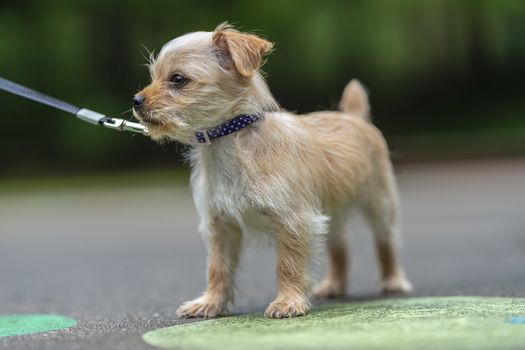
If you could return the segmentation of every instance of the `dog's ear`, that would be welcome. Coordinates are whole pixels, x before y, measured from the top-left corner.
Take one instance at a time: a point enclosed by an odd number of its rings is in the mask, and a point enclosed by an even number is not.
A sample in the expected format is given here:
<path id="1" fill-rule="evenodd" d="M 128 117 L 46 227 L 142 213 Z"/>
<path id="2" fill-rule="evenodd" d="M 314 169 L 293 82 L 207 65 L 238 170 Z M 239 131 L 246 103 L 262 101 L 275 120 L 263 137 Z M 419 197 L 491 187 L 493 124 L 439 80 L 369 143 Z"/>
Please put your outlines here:
<path id="1" fill-rule="evenodd" d="M 244 77 L 249 78 L 253 76 L 258 68 L 264 63 L 264 57 L 273 47 L 272 43 L 255 35 L 242 33 L 232 29 L 227 25 L 221 25 L 213 32 L 213 44 L 217 50 L 219 59 L 222 65 L 228 68 L 234 67 Z"/>

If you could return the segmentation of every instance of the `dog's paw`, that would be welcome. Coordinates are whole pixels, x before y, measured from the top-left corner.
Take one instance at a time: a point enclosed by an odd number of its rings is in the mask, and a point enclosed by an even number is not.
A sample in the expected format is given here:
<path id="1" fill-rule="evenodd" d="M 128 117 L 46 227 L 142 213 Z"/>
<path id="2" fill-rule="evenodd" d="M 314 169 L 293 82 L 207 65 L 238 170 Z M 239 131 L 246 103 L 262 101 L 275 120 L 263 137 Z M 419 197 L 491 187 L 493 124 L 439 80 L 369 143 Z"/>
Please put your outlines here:
<path id="1" fill-rule="evenodd" d="M 325 278 L 320 282 L 313 287 L 312 292 L 315 298 L 321 299 L 330 298 L 336 298 L 344 296 L 346 287 L 342 281 L 337 281 L 329 278 Z"/>
<path id="2" fill-rule="evenodd" d="M 412 292 L 413 289 L 411 284 L 406 278 L 403 274 L 399 275 L 394 275 L 389 277 L 385 279 L 381 282 L 381 292 L 384 294 L 406 294 Z"/>
<path id="3" fill-rule="evenodd" d="M 266 310 L 265 315 L 270 318 L 288 318 L 302 316 L 306 315 L 309 311 L 310 307 L 310 303 L 307 299 L 300 297 L 301 298 L 289 299 L 278 299 L 271 303 Z"/>
<path id="4" fill-rule="evenodd" d="M 228 311 L 225 303 L 220 298 L 216 298 L 205 295 L 201 297 L 191 301 L 186 302 L 180 306 L 176 313 L 177 313 L 177 316 L 185 318 L 195 318 L 199 317 L 204 318 L 210 318 L 226 314 Z"/>

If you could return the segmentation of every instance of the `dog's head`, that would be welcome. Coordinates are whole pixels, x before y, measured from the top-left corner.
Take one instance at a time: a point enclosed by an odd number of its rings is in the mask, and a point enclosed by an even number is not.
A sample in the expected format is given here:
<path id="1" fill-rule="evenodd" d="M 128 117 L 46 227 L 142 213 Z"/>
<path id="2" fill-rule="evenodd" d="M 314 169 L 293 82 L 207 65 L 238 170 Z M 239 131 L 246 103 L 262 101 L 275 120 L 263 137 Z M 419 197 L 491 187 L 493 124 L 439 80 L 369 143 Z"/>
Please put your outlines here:
<path id="1" fill-rule="evenodd" d="M 240 113 L 251 113 L 255 111 L 243 110 L 243 105 L 250 104 L 253 82 L 259 75 L 258 70 L 264 61 L 264 57 L 272 48 L 273 44 L 255 35 L 238 32 L 226 24 L 222 24 L 212 32 L 194 32 L 179 37 L 167 43 L 150 65 L 151 84 L 136 94 L 133 100 L 134 115 L 147 126 L 153 139 L 174 139 L 186 143 L 191 143 L 195 131 L 213 127 Z"/>

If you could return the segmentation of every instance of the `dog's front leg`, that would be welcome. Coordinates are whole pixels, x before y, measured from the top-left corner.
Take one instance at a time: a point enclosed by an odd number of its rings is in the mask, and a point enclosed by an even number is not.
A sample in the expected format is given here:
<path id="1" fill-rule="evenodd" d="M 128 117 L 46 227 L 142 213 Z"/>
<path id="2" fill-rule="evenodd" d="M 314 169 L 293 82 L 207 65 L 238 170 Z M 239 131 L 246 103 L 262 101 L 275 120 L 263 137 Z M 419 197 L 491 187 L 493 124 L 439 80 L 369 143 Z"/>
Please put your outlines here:
<path id="1" fill-rule="evenodd" d="M 226 314 L 228 311 L 228 304 L 233 303 L 234 274 L 237 266 L 241 248 L 242 238 L 242 233 L 237 224 L 216 217 L 211 220 L 208 226 L 209 234 L 208 279 L 208 285 L 206 290 L 201 297 L 185 303 L 177 310 L 177 314 L 181 317 L 201 317 L 208 318 Z"/>
<path id="2" fill-rule="evenodd" d="M 287 226 L 276 220 L 276 238 L 278 258 L 277 259 L 277 267 L 278 293 L 277 297 L 268 307 L 265 313 L 266 317 L 279 318 L 285 318 L 305 315 L 310 310 L 310 303 L 307 294 L 307 269 L 311 252 L 311 235 L 307 227 L 303 229 L 289 230 Z"/>

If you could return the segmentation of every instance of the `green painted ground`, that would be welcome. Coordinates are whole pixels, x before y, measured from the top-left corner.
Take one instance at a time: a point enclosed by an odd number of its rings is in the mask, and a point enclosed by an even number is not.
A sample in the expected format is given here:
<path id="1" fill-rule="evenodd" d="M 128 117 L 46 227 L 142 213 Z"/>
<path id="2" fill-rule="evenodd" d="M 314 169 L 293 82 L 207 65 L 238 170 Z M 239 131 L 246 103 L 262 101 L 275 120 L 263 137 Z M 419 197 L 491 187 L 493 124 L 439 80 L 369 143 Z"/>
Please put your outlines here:
<path id="1" fill-rule="evenodd" d="M 321 306 L 316 308 L 308 316 L 299 318 L 276 320 L 264 318 L 261 314 L 254 314 L 217 319 L 170 327 L 149 332 L 142 337 L 150 345 L 168 349 L 288 349 L 488 349 L 523 349 L 525 345 L 525 323 L 519 322 L 525 314 L 525 299 L 468 297 L 390 299 Z"/>
<path id="2" fill-rule="evenodd" d="M 26 314 L 24 315 L 10 315 L 0 316 L 0 338 L 4 337 L 38 333 L 45 332 L 67 328 L 75 325 L 76 321 L 70 318 L 56 315 L 36 314 Z"/>

